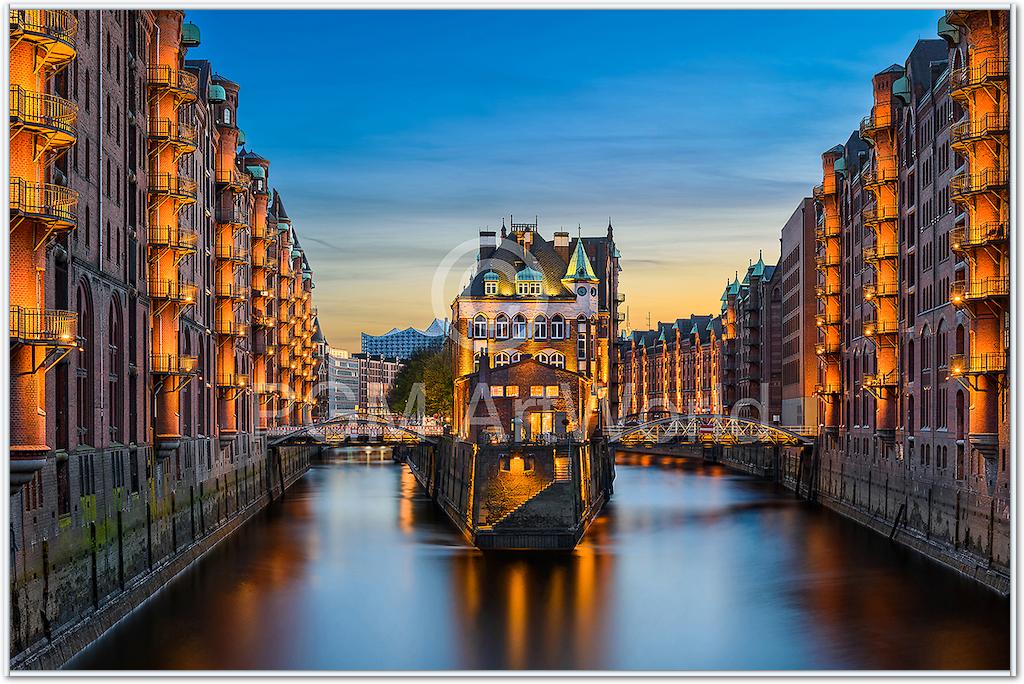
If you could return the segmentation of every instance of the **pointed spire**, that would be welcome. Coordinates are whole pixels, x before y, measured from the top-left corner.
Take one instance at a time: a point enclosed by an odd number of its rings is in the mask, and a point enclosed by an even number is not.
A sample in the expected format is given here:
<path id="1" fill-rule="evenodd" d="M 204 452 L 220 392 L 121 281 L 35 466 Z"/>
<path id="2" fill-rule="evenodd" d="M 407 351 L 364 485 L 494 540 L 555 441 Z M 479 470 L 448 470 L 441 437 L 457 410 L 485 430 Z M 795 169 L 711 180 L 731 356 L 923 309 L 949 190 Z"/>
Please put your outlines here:
<path id="1" fill-rule="evenodd" d="M 507 229 L 504 217 L 502 217 L 502 223 L 500 231 L 501 238 L 504 239 L 507 237 Z"/>
<path id="2" fill-rule="evenodd" d="M 609 215 L 609 218 L 607 230 L 607 238 L 612 240 L 613 236 L 613 227 L 611 218 Z"/>
<path id="3" fill-rule="evenodd" d="M 565 275 L 562 279 L 562 283 L 571 291 L 575 282 L 599 282 L 597 278 L 583 244 L 582 238 L 577 238 L 575 249 L 570 258 Z"/>

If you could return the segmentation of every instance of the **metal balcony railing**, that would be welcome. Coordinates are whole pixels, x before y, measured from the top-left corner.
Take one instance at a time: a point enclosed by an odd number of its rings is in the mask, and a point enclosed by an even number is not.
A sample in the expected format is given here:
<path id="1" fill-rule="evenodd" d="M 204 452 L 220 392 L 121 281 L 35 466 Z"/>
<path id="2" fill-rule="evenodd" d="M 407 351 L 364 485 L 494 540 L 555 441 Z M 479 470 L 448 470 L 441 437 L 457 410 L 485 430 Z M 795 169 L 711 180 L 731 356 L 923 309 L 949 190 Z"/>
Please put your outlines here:
<path id="1" fill-rule="evenodd" d="M 1008 79 L 1009 71 L 1009 59 L 990 57 L 975 65 L 969 65 L 953 70 L 950 76 L 951 90 L 955 92 L 982 86 L 991 82 Z"/>
<path id="2" fill-rule="evenodd" d="M 215 285 L 215 296 L 222 299 L 241 300 L 246 298 L 247 288 L 239 286 L 233 282 L 224 282 L 218 281 Z"/>
<path id="3" fill-rule="evenodd" d="M 816 227 L 816 240 L 823 241 L 830 238 L 839 237 L 841 233 L 841 224 L 838 217 L 825 217 L 823 221 Z"/>
<path id="4" fill-rule="evenodd" d="M 218 223 L 241 227 L 247 227 L 249 224 L 249 214 L 247 210 L 233 205 L 226 207 L 218 208 L 216 212 L 216 219 Z"/>
<path id="5" fill-rule="evenodd" d="M 197 129 L 192 125 L 176 122 L 166 118 L 150 119 L 148 132 L 150 140 L 165 141 L 174 145 L 180 149 L 195 150 L 198 142 L 198 136 Z"/>
<path id="6" fill-rule="evenodd" d="M 254 326 L 264 328 L 273 328 L 276 324 L 276 319 L 272 316 L 259 312 L 252 313 L 251 319 Z"/>
<path id="7" fill-rule="evenodd" d="M 820 313 L 815 315 L 815 325 L 820 328 L 830 326 L 838 325 L 841 321 L 841 317 L 837 315 L 832 315 Z"/>
<path id="8" fill-rule="evenodd" d="M 192 179 L 169 173 L 150 173 L 148 190 L 150 194 L 173 197 L 182 200 L 194 202 L 197 197 L 197 183 Z"/>
<path id="9" fill-rule="evenodd" d="M 819 284 L 814 287 L 817 297 L 825 297 L 839 294 L 839 287 L 836 285 L 827 285 Z"/>
<path id="10" fill-rule="evenodd" d="M 873 301 L 879 298 L 894 297 L 899 295 L 899 289 L 896 283 L 870 283 L 863 286 L 863 294 L 865 301 Z"/>
<path id="11" fill-rule="evenodd" d="M 66 187 L 51 184 L 30 182 L 13 176 L 10 180 L 10 208 L 12 219 L 17 216 L 28 219 L 38 220 L 58 228 L 70 229 L 75 227 L 77 220 L 78 193 Z"/>
<path id="12" fill-rule="evenodd" d="M 868 139 L 878 130 L 891 127 L 894 121 L 890 113 L 882 113 L 876 112 L 873 106 L 872 112 L 861 120 L 860 127 L 860 137 Z"/>
<path id="13" fill-rule="evenodd" d="M 898 217 L 898 211 L 895 204 L 884 204 L 880 206 L 878 205 L 863 209 L 863 221 L 865 225 L 875 224 L 884 221 L 895 221 Z"/>
<path id="14" fill-rule="evenodd" d="M 950 231 L 950 246 L 951 250 L 959 252 L 969 248 L 981 246 L 1006 241 L 1008 233 L 1008 222 L 996 221 L 977 225 L 970 225 L 965 228 L 961 227 L 955 228 Z"/>
<path id="15" fill-rule="evenodd" d="M 895 157 L 876 157 L 871 165 L 863 172 L 862 177 L 866 185 L 871 186 L 875 186 L 887 183 L 898 181 L 898 168 Z"/>
<path id="16" fill-rule="evenodd" d="M 963 173 L 956 176 L 951 180 L 950 193 L 952 198 L 957 199 L 973 194 L 1007 189 L 1009 184 L 1009 172 L 1007 168 L 996 167 L 982 170 L 976 173 Z"/>
<path id="17" fill-rule="evenodd" d="M 178 280 L 158 278 L 148 278 L 148 284 L 149 296 L 154 299 L 161 299 L 186 303 L 191 303 L 195 302 L 197 295 L 197 286 L 193 284 Z"/>
<path id="18" fill-rule="evenodd" d="M 215 331 L 219 334 L 227 336 L 244 336 L 246 333 L 246 326 L 239 321 L 232 318 L 221 317 L 217 317 L 215 321 Z"/>
<path id="19" fill-rule="evenodd" d="M 68 58 L 73 57 L 78 27 L 78 21 L 70 10 L 46 9 L 11 9 L 9 13 L 10 32 L 13 38 L 24 37 L 36 43 L 53 41 L 71 49 Z M 61 51 L 66 54 L 68 49 Z"/>
<path id="20" fill-rule="evenodd" d="M 821 356 L 839 354 L 842 349 L 840 343 L 836 342 L 820 342 L 815 344 L 815 354 Z"/>
<path id="21" fill-rule="evenodd" d="M 173 68 L 169 65 L 150 65 L 147 71 L 149 85 L 154 88 L 171 90 L 182 101 L 192 101 L 198 97 L 198 80 L 197 76 L 187 71 Z"/>
<path id="22" fill-rule="evenodd" d="M 216 250 L 216 257 L 221 260 L 239 262 L 244 262 L 248 260 L 248 250 L 243 246 L 232 244 L 217 245 Z"/>
<path id="23" fill-rule="evenodd" d="M 816 266 L 819 271 L 826 268 L 837 267 L 840 265 L 840 257 L 837 255 L 818 255 L 815 259 Z"/>
<path id="24" fill-rule="evenodd" d="M 47 136 L 51 146 L 64 146 L 74 143 L 76 136 L 76 126 L 78 106 L 69 100 L 55 95 L 28 91 L 19 86 L 11 85 L 10 90 L 10 122 L 12 127 L 21 126 Z"/>
<path id="25" fill-rule="evenodd" d="M 153 226 L 148 229 L 148 242 L 151 247 L 166 248 L 180 252 L 193 252 L 197 249 L 198 235 L 194 229 L 177 226 Z"/>
<path id="26" fill-rule="evenodd" d="M 838 395 L 842 393 L 842 388 L 840 384 L 831 384 L 819 383 L 815 385 L 815 394 L 820 396 L 827 395 Z"/>
<path id="27" fill-rule="evenodd" d="M 78 314 L 70 311 L 26 308 L 13 305 L 10 309 L 10 337 L 12 341 L 23 344 L 73 347 L 77 344 L 78 324 Z"/>
<path id="28" fill-rule="evenodd" d="M 895 387 L 898 383 L 897 372 L 893 370 L 888 372 L 880 374 L 863 374 L 861 383 L 864 387 L 873 388 L 880 388 Z"/>
<path id="29" fill-rule="evenodd" d="M 248 176 L 243 174 L 235 169 L 222 169 L 215 172 L 215 182 L 220 185 L 224 186 L 228 189 L 241 192 L 246 188 L 248 181 Z"/>
<path id="30" fill-rule="evenodd" d="M 964 280 L 954 281 L 950 286 L 950 301 L 955 307 L 967 302 L 999 297 L 1008 297 L 1010 292 L 1010 276 L 991 276 L 968 281 Z"/>
<path id="31" fill-rule="evenodd" d="M 229 372 L 222 372 L 217 374 L 217 383 L 218 387 L 227 388 L 242 388 L 246 387 L 248 383 L 246 374 L 244 374 Z"/>
<path id="32" fill-rule="evenodd" d="M 865 263 L 874 264 L 881 260 L 892 259 L 896 259 L 899 255 L 899 249 L 897 244 L 893 243 L 884 243 L 862 248 L 863 259 Z"/>
<path id="33" fill-rule="evenodd" d="M 894 320 L 883 320 L 881 321 L 876 320 L 872 321 L 865 321 L 863 325 L 863 334 L 867 337 L 875 337 L 893 335 L 898 332 L 898 321 Z"/>
<path id="34" fill-rule="evenodd" d="M 198 366 L 198 361 L 197 357 L 177 354 L 153 354 L 151 357 L 151 369 L 153 373 L 168 375 L 189 375 L 195 372 Z"/>
<path id="35" fill-rule="evenodd" d="M 964 376 L 1003 373 L 1007 370 L 1005 353 L 994 352 L 968 356 L 961 354 L 951 356 L 949 362 L 949 372 L 951 377 L 960 377 Z"/>
<path id="36" fill-rule="evenodd" d="M 1005 136 L 1009 131 L 1009 114 L 1002 112 L 989 112 L 974 120 L 969 119 L 955 123 L 951 128 L 951 141 L 955 144 L 998 136 Z"/>

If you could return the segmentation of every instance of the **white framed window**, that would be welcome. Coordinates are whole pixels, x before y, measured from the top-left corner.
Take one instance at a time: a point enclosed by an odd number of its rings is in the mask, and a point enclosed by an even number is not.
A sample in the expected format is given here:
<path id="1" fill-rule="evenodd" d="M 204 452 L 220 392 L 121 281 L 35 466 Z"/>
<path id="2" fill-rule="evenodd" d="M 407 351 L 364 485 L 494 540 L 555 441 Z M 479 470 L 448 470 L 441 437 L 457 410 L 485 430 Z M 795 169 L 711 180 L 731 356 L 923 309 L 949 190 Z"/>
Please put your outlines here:
<path id="1" fill-rule="evenodd" d="M 565 369 L 565 358 L 563 354 L 555 352 L 550 354 L 548 362 L 549 364 L 558 368 Z"/>
<path id="2" fill-rule="evenodd" d="M 547 354 L 542 352 L 538 354 L 535 357 L 538 362 L 547 364 L 549 362 L 549 358 Z"/>
<path id="3" fill-rule="evenodd" d="M 556 315 L 551 319 L 550 332 L 550 339 L 563 339 L 565 336 L 565 322 L 561 315 Z"/>
<path id="4" fill-rule="evenodd" d="M 495 337 L 498 339 L 507 339 L 509 336 L 509 319 L 503 312 L 496 317 L 495 326 Z"/>
<path id="5" fill-rule="evenodd" d="M 473 319 L 472 332 L 472 337 L 476 339 L 485 339 L 487 336 L 487 328 L 488 326 L 487 319 L 483 314 L 479 314 Z"/>
<path id="6" fill-rule="evenodd" d="M 485 295 L 497 295 L 497 287 L 498 283 L 495 281 L 485 281 L 484 286 L 484 291 Z"/>
<path id="7" fill-rule="evenodd" d="M 585 335 L 581 335 L 577 337 L 577 357 L 579 360 L 583 360 L 587 358 L 587 339 Z"/>
<path id="8" fill-rule="evenodd" d="M 495 356 L 494 365 L 496 367 L 501 367 L 509 365 L 510 361 L 510 357 L 509 353 L 504 351 L 499 353 Z"/>
<path id="9" fill-rule="evenodd" d="M 519 351 L 509 352 L 510 363 L 515 363 L 521 361 L 521 355 Z"/>
<path id="10" fill-rule="evenodd" d="M 513 319 L 512 324 L 512 338 L 520 340 L 526 339 L 527 335 L 527 319 L 521 314 L 516 314 Z"/>
<path id="11" fill-rule="evenodd" d="M 547 335 L 547 320 L 542 314 L 535 317 L 533 325 L 533 335 L 534 339 L 546 339 Z"/>

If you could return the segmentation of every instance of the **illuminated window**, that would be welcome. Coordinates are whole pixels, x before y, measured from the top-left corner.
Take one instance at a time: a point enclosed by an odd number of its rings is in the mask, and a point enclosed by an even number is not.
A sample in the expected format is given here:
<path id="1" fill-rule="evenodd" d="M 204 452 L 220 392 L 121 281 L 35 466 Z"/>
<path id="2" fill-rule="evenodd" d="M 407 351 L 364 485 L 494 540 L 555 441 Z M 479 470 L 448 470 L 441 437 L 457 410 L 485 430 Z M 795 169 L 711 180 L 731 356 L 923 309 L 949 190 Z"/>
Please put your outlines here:
<path id="1" fill-rule="evenodd" d="M 550 339 L 563 339 L 565 336 L 565 322 L 561 315 L 556 315 L 551 319 L 550 332 Z"/>
<path id="2" fill-rule="evenodd" d="M 533 335 L 534 339 L 546 339 L 547 335 L 547 320 L 543 315 L 539 315 L 534 319 L 533 330 Z"/>
<path id="3" fill-rule="evenodd" d="M 483 339 L 487 337 L 487 319 L 483 314 L 479 314 L 474 318 L 472 336 L 477 339 Z"/>
<path id="4" fill-rule="evenodd" d="M 531 386 L 531 397 L 544 397 L 544 386 L 538 386 L 534 385 L 536 386 Z"/>
<path id="5" fill-rule="evenodd" d="M 516 385 L 505 386 L 505 397 L 519 397 L 519 387 Z"/>
<path id="6" fill-rule="evenodd" d="M 525 317 L 521 314 L 516 314 L 512 321 L 512 337 L 515 339 L 526 339 L 527 335 L 527 322 Z"/>
<path id="7" fill-rule="evenodd" d="M 484 289 L 485 295 L 497 295 L 497 282 L 493 281 L 487 281 L 484 285 Z"/>
<path id="8" fill-rule="evenodd" d="M 504 386 L 498 385 L 492 385 L 490 388 L 490 393 L 492 397 L 501 397 L 505 396 L 504 390 Z"/>
<path id="9" fill-rule="evenodd" d="M 559 387 L 556 385 L 550 385 L 545 387 L 544 393 L 545 397 L 553 398 L 559 396 Z"/>

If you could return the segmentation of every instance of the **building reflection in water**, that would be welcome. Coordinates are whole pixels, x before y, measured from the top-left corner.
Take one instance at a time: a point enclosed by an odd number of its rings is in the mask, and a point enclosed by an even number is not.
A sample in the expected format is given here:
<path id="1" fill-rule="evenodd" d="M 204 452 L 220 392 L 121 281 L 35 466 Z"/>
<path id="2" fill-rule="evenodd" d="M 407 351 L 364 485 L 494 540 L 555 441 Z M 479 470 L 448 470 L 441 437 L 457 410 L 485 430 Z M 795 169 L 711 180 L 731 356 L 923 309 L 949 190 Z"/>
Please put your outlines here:
<path id="1" fill-rule="evenodd" d="M 1008 668 L 1010 602 L 820 507 L 795 500 L 790 491 L 696 460 L 637 454 L 620 454 L 615 496 L 575 552 L 563 554 L 483 554 L 469 547 L 420 489 L 407 468 L 359 450 L 330 464 L 316 467 L 269 510 L 261 514 L 69 664 L 73 668 L 323 669 L 790 669 Z"/>

